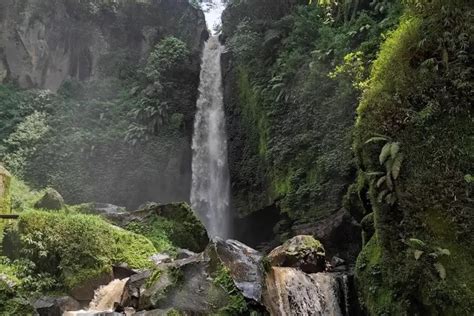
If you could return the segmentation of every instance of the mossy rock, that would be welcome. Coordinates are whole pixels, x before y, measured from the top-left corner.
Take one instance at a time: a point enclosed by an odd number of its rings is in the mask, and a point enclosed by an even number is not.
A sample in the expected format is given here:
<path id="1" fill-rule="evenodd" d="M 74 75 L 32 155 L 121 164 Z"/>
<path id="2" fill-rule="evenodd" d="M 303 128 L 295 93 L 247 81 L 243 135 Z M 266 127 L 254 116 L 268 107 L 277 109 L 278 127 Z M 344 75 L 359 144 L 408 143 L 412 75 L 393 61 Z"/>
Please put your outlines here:
<path id="1" fill-rule="evenodd" d="M 11 211 L 11 201 L 10 190 L 11 176 L 9 172 L 1 165 L 0 166 L 0 215 L 3 214 L 9 214 Z M 0 219 L 0 234 L 4 226 L 4 222 Z"/>
<path id="2" fill-rule="evenodd" d="M 47 273 L 53 276 L 66 289 L 71 289 L 88 282 L 90 280 L 111 272 L 113 263 L 125 263 L 131 268 L 146 268 L 152 265 L 150 257 L 157 252 L 152 243 L 145 237 L 112 225 L 97 216 L 77 214 L 70 214 L 64 211 L 51 212 L 41 211 L 28 211 L 21 214 L 18 223 L 18 233 L 22 242 L 21 249 L 27 259 L 35 263 L 35 273 Z"/>
<path id="3" fill-rule="evenodd" d="M 64 200 L 60 193 L 54 189 L 50 188 L 47 188 L 42 198 L 36 202 L 34 206 L 36 209 L 55 210 L 60 210 L 64 208 L 65 206 Z"/>
<path id="4" fill-rule="evenodd" d="M 308 235 L 300 235 L 287 240 L 284 244 L 271 251 L 267 258 L 269 262 L 272 266 L 289 267 L 297 267 L 308 273 L 313 273 L 320 272 L 325 270 L 325 250 L 321 242 Z"/>
<path id="5" fill-rule="evenodd" d="M 180 203 L 162 204 L 150 203 L 143 208 L 132 213 L 132 215 L 143 219 L 138 221 L 134 221 L 127 226 L 139 225 L 146 236 L 151 232 L 156 231 L 162 231 L 175 247 L 186 249 L 196 252 L 200 252 L 204 250 L 209 243 L 209 239 L 205 228 L 192 209 L 187 203 Z"/>

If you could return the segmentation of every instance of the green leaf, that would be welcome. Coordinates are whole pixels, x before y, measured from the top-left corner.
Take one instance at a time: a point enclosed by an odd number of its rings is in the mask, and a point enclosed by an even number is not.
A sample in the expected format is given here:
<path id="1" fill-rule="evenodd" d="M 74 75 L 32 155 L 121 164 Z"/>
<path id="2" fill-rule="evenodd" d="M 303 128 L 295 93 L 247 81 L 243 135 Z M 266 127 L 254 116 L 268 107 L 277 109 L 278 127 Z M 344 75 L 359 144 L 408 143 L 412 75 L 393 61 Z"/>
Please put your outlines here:
<path id="1" fill-rule="evenodd" d="M 368 176 L 380 176 L 386 174 L 383 172 L 369 172 L 365 174 Z"/>
<path id="2" fill-rule="evenodd" d="M 397 199 L 396 195 L 393 193 L 391 193 L 386 196 L 386 201 L 390 206 L 394 205 Z"/>
<path id="3" fill-rule="evenodd" d="M 386 181 L 387 177 L 388 176 L 383 176 L 381 177 L 380 177 L 376 184 L 377 188 L 381 187 L 382 184 Z"/>
<path id="4" fill-rule="evenodd" d="M 440 263 L 438 262 L 433 264 L 438 273 L 441 279 L 446 279 L 446 270 L 444 266 Z"/>
<path id="5" fill-rule="evenodd" d="M 383 165 L 388 157 L 389 157 L 391 150 L 391 143 L 386 143 L 388 144 L 385 144 L 381 151 L 379 158 L 379 161 L 381 165 Z"/>
<path id="6" fill-rule="evenodd" d="M 419 250 L 415 250 L 414 252 L 414 256 L 416 260 L 420 260 L 419 259 L 424 252 L 425 251 Z"/>
<path id="7" fill-rule="evenodd" d="M 400 172 L 402 163 L 404 158 L 402 154 L 400 154 L 396 156 L 391 167 L 391 173 L 393 177 L 394 180 L 398 179 Z"/>
<path id="8" fill-rule="evenodd" d="M 447 249 L 438 247 L 436 248 L 436 252 L 439 256 L 443 255 L 446 256 L 450 256 L 451 254 L 449 250 L 450 249 Z"/>
<path id="9" fill-rule="evenodd" d="M 388 192 L 388 190 L 384 190 L 380 192 L 377 198 L 377 199 L 380 204 L 383 200 L 383 199 Z"/>
<path id="10" fill-rule="evenodd" d="M 422 241 L 418 239 L 414 238 L 409 238 L 407 242 L 408 246 L 415 249 L 421 250 L 426 248 L 426 244 Z"/>
<path id="11" fill-rule="evenodd" d="M 395 143 L 391 143 L 390 150 L 390 154 L 392 158 L 392 159 L 396 159 L 395 158 L 399 152 L 400 148 L 400 144 L 397 142 L 393 142 Z"/>
<path id="12" fill-rule="evenodd" d="M 387 137 L 379 136 L 375 136 L 377 137 L 373 137 L 366 141 L 365 144 L 368 144 L 374 142 L 379 142 L 383 141 L 387 142 L 389 139 Z"/>
<path id="13" fill-rule="evenodd" d="M 392 190 L 393 192 L 394 187 L 393 182 L 390 176 L 391 175 L 387 175 L 386 178 L 386 182 L 387 186 L 391 192 Z"/>

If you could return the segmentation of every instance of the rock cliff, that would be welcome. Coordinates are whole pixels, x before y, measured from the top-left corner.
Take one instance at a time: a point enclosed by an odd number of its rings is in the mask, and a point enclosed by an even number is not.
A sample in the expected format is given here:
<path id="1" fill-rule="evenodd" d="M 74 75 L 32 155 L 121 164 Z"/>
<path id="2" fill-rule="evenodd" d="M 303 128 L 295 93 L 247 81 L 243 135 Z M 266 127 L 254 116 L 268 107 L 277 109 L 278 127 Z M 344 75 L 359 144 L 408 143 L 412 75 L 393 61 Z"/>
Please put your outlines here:
<path id="1" fill-rule="evenodd" d="M 8 80 L 17 82 L 23 88 L 43 88 L 56 91 L 66 79 L 75 79 L 84 80 L 98 77 L 102 69 L 110 58 L 117 58 L 119 51 L 129 62 L 136 63 L 148 56 L 149 51 L 159 39 L 172 35 L 184 39 L 193 50 L 199 52 L 203 37 L 206 33 L 205 21 L 202 12 L 192 6 L 185 0 L 114 1 L 94 0 L 81 1 L 63 0 L 36 1 L 30 0 L 5 0 L 0 5 L 0 81 Z"/>

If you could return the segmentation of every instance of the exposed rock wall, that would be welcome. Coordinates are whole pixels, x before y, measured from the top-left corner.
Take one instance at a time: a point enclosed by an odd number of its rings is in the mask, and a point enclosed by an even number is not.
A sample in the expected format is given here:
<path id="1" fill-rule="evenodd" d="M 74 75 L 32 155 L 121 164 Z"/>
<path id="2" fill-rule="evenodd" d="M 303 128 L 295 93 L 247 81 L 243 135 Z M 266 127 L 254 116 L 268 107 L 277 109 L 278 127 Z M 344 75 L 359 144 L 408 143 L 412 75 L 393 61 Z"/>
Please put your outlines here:
<path id="1" fill-rule="evenodd" d="M 0 81 L 10 80 L 18 83 L 23 88 L 44 88 L 56 91 L 65 80 L 71 78 L 83 80 L 100 76 L 101 60 L 109 58 L 111 53 L 122 51 L 135 63 L 147 56 L 149 49 L 160 39 L 171 34 L 184 40 L 196 52 L 200 52 L 202 40 L 206 33 L 206 26 L 202 12 L 191 6 L 187 0 L 111 1 L 89 0 L 84 1 L 68 0 L 50 0 L 46 1 L 24 0 L 5 0 L 0 3 Z"/>

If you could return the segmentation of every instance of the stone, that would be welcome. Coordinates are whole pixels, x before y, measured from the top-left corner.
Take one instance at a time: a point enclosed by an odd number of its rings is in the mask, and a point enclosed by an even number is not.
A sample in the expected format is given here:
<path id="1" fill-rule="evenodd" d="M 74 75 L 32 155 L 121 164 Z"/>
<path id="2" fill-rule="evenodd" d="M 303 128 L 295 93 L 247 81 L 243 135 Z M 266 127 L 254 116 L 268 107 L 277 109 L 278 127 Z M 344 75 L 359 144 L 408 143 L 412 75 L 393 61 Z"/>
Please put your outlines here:
<path id="1" fill-rule="evenodd" d="M 337 256 L 349 262 L 354 262 L 362 247 L 361 232 L 361 227 L 346 209 L 343 208 L 338 211 L 322 219 L 308 223 L 293 225 L 292 230 L 295 234 L 312 235 L 316 239 L 323 243 L 328 257 Z"/>
<path id="2" fill-rule="evenodd" d="M 166 0 L 154 1 L 115 1 L 110 5 L 99 6 L 96 1 L 89 0 L 78 3 L 74 1 L 58 1 L 44 0 L 39 7 L 36 0 L 24 0 L 21 4 L 15 0 L 5 0 L 0 2 L 0 25 L 0 80 L 10 80 L 16 82 L 23 88 L 37 88 L 48 89 L 55 92 L 67 79 L 87 80 L 101 77 L 105 58 L 111 59 L 120 57 L 117 51 L 126 51 L 128 58 L 132 58 L 132 64 L 136 64 L 147 57 L 154 44 L 163 37 L 173 35 L 178 36 L 177 29 L 179 30 L 179 37 L 185 41 L 192 51 L 200 51 L 204 35 L 207 31 L 203 12 L 194 7 L 187 1 Z M 129 21 L 135 16 L 141 17 L 131 26 Z M 180 21 L 178 28 L 175 22 Z"/>
<path id="3" fill-rule="evenodd" d="M 95 290 L 104 285 L 108 284 L 114 279 L 112 273 L 103 273 L 102 275 L 95 277 L 85 281 L 71 289 L 69 293 L 73 298 L 81 302 L 86 301 L 91 301 L 94 297 Z"/>
<path id="4" fill-rule="evenodd" d="M 154 254 L 154 255 L 150 257 L 150 259 L 154 264 L 158 266 L 159 265 L 164 263 L 168 263 L 171 262 L 171 258 L 170 256 L 166 254 L 162 254 L 158 253 L 159 254 Z"/>
<path id="5" fill-rule="evenodd" d="M 229 240 L 215 239 L 214 242 L 215 249 L 218 256 L 223 265 L 229 270 L 236 287 L 242 292 L 243 296 L 260 303 L 263 288 L 264 278 L 263 255 L 257 251 L 236 240 Z"/>
<path id="6" fill-rule="evenodd" d="M 124 291 L 121 302 L 122 306 L 132 307 L 138 309 L 140 303 L 140 299 L 142 294 L 145 290 L 145 286 L 147 282 L 153 274 L 152 270 L 146 270 L 130 276 L 125 286 Z"/>
<path id="7" fill-rule="evenodd" d="M 300 235 L 290 239 L 280 246 L 271 251 L 267 258 L 271 266 L 288 267 L 293 267 L 298 268 L 307 273 L 313 273 L 320 272 L 325 270 L 325 250 L 322 244 L 311 236 L 307 235 Z"/>
<path id="8" fill-rule="evenodd" d="M 131 277 L 133 275 L 137 274 L 137 271 L 130 268 L 127 264 L 123 263 L 124 264 L 117 264 L 112 267 L 113 278 L 116 279 L 123 279 Z"/>
<path id="9" fill-rule="evenodd" d="M 68 296 L 61 297 L 42 297 L 37 300 L 32 304 L 39 316 L 62 316 L 64 312 L 79 310 L 81 306 L 80 306 L 79 302 L 72 298 Z"/>
<path id="10" fill-rule="evenodd" d="M 178 247 L 188 249 L 195 252 L 201 252 L 206 248 L 209 243 L 209 239 L 206 229 L 193 210 L 187 203 L 172 203 L 166 204 L 148 203 L 136 211 L 129 213 L 132 219 L 146 225 L 148 221 L 152 222 L 155 216 L 161 217 L 173 222 L 173 229 L 167 232 L 168 237 L 173 244 Z"/>
<path id="11" fill-rule="evenodd" d="M 63 209 L 65 205 L 63 197 L 55 190 L 51 188 L 48 188 L 42 198 L 35 203 L 34 207 L 38 209 L 55 210 L 59 210 Z"/>
<path id="12" fill-rule="evenodd" d="M 176 259 L 183 259 L 192 257 L 196 255 L 197 254 L 189 250 L 185 249 L 178 248 L 180 249 L 177 249 Z"/>

